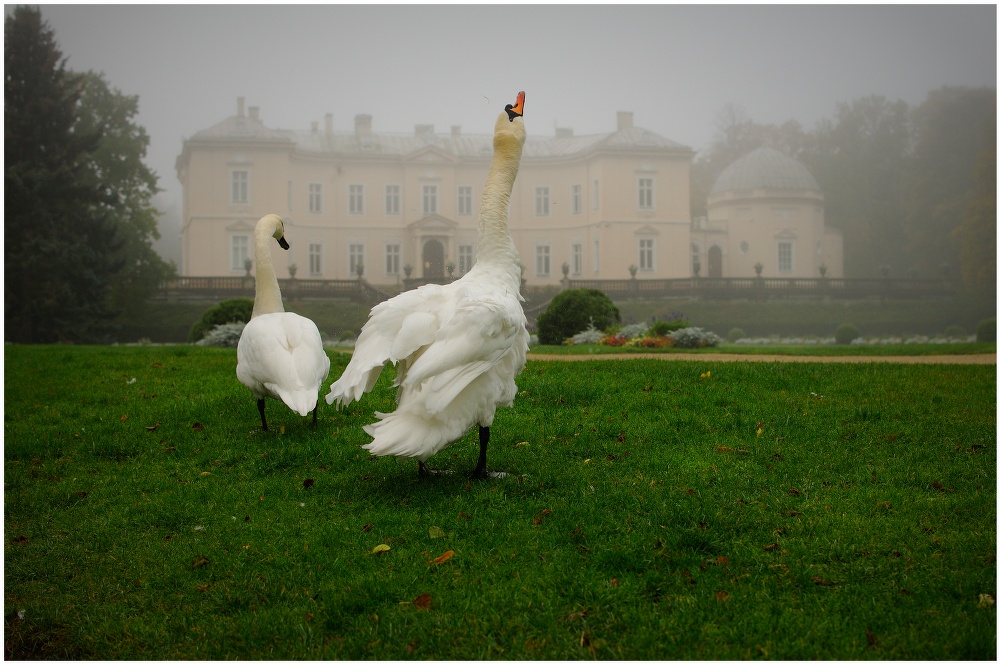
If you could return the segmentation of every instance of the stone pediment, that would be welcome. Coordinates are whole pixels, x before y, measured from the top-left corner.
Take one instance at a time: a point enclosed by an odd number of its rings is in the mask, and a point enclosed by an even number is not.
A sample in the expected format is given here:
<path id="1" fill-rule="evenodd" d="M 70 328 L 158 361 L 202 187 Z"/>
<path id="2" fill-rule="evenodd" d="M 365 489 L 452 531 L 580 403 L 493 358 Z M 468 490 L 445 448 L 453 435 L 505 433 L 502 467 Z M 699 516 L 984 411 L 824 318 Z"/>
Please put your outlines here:
<path id="1" fill-rule="evenodd" d="M 659 235 L 660 231 L 656 228 L 648 224 L 645 224 L 637 229 L 636 228 L 635 234 L 640 235 Z"/>
<path id="2" fill-rule="evenodd" d="M 233 223 L 226 226 L 226 230 L 230 232 L 235 232 L 248 231 L 252 232 L 255 228 L 255 225 L 250 223 L 246 220 L 240 219 Z"/>
<path id="3" fill-rule="evenodd" d="M 421 163 L 454 163 L 459 161 L 459 157 L 434 146 L 425 146 L 405 156 L 403 161 Z"/>
<path id="4" fill-rule="evenodd" d="M 457 222 L 437 214 L 432 214 L 423 217 L 409 224 L 408 227 L 411 231 L 448 233 L 454 231 L 458 226 Z"/>

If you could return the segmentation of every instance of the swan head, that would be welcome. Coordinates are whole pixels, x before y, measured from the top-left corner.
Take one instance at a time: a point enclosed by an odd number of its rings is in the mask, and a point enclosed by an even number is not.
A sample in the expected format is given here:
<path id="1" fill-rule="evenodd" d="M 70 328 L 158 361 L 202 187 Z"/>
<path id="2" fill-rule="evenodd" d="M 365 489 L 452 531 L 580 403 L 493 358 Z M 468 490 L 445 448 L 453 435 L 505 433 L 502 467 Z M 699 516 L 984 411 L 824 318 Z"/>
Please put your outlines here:
<path id="1" fill-rule="evenodd" d="M 515 104 L 507 104 L 504 111 L 499 116 L 495 125 L 494 140 L 494 147 L 497 148 L 497 140 L 502 138 L 513 137 L 522 147 L 526 138 L 526 133 L 523 121 L 523 113 L 525 97 L 525 93 L 522 91 L 518 93 Z"/>
<path id="2" fill-rule="evenodd" d="M 273 214 L 268 214 L 261 218 L 258 224 L 258 228 L 268 229 L 270 227 L 274 227 L 270 234 L 276 240 L 282 249 L 288 250 L 290 247 L 284 237 L 283 226 L 283 221 L 280 216 Z"/>

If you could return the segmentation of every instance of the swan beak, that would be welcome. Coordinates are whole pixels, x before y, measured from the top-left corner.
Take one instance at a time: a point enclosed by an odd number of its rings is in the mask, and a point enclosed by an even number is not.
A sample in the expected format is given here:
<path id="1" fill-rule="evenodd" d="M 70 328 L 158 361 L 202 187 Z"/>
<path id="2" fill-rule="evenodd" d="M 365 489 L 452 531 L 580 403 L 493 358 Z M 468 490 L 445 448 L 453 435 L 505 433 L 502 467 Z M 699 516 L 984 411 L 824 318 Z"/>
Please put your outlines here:
<path id="1" fill-rule="evenodd" d="M 525 97 L 524 90 L 518 93 L 516 101 L 514 105 L 508 104 L 505 109 L 512 123 L 515 117 L 522 117 Z"/>
<path id="2" fill-rule="evenodd" d="M 278 243 L 281 248 L 285 250 L 289 250 L 289 245 L 288 243 L 283 236 L 279 238 L 278 239 Z"/>

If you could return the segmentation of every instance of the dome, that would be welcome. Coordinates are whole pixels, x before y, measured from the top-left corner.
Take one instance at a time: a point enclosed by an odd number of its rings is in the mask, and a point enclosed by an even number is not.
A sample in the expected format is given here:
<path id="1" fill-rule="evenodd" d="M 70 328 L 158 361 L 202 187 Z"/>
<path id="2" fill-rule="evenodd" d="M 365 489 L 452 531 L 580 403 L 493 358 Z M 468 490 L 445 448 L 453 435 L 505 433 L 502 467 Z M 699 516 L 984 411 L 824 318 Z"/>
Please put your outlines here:
<path id="1" fill-rule="evenodd" d="M 798 161 L 774 149 L 764 147 L 755 150 L 736 160 L 721 173 L 711 190 L 710 195 L 716 195 L 727 191 L 763 189 L 780 190 L 808 190 L 821 192 L 819 185 L 806 168 Z"/>

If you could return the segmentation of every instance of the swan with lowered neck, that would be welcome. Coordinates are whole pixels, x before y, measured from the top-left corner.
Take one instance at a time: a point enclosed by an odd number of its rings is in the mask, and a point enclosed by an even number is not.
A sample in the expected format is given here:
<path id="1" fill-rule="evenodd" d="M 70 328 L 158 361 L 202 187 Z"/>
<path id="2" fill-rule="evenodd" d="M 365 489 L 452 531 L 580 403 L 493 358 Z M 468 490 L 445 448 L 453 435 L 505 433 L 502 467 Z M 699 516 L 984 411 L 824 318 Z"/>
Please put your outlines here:
<path id="1" fill-rule="evenodd" d="M 520 259 L 508 229 L 509 203 L 526 136 L 522 117 L 524 92 L 496 120 L 493 143 L 494 154 L 483 192 L 478 231 L 478 253 L 476 265 L 461 278 L 446 285 L 429 284 L 403 293 L 374 307 L 356 342 L 353 357 L 341 377 L 331 385 L 326 401 L 345 406 L 372 389 L 385 363 L 397 364 L 397 409 L 391 413 L 375 413 L 379 421 L 363 428 L 374 440 L 363 447 L 373 454 L 417 458 L 421 474 L 429 473 L 424 461 L 463 436 L 472 427 L 478 425 L 480 453 L 472 478 L 487 478 L 486 455 L 496 406 L 512 405 L 517 389 L 515 378 L 525 366 L 529 337 L 520 298 Z"/>
<path id="2" fill-rule="evenodd" d="M 278 215 L 268 214 L 258 221 L 255 231 L 255 255 L 257 268 L 254 306 L 251 319 L 244 328 L 238 344 L 236 374 L 241 383 L 248 387 L 256 398 L 263 430 L 268 430 L 265 414 L 265 397 L 277 399 L 303 417 L 312 410 L 315 427 L 318 392 L 329 372 L 330 360 L 324 350 L 318 329 L 311 320 L 291 312 L 285 312 L 271 259 L 269 244 L 273 237 L 285 251 L 290 247 L 284 237 L 283 221 Z"/>

